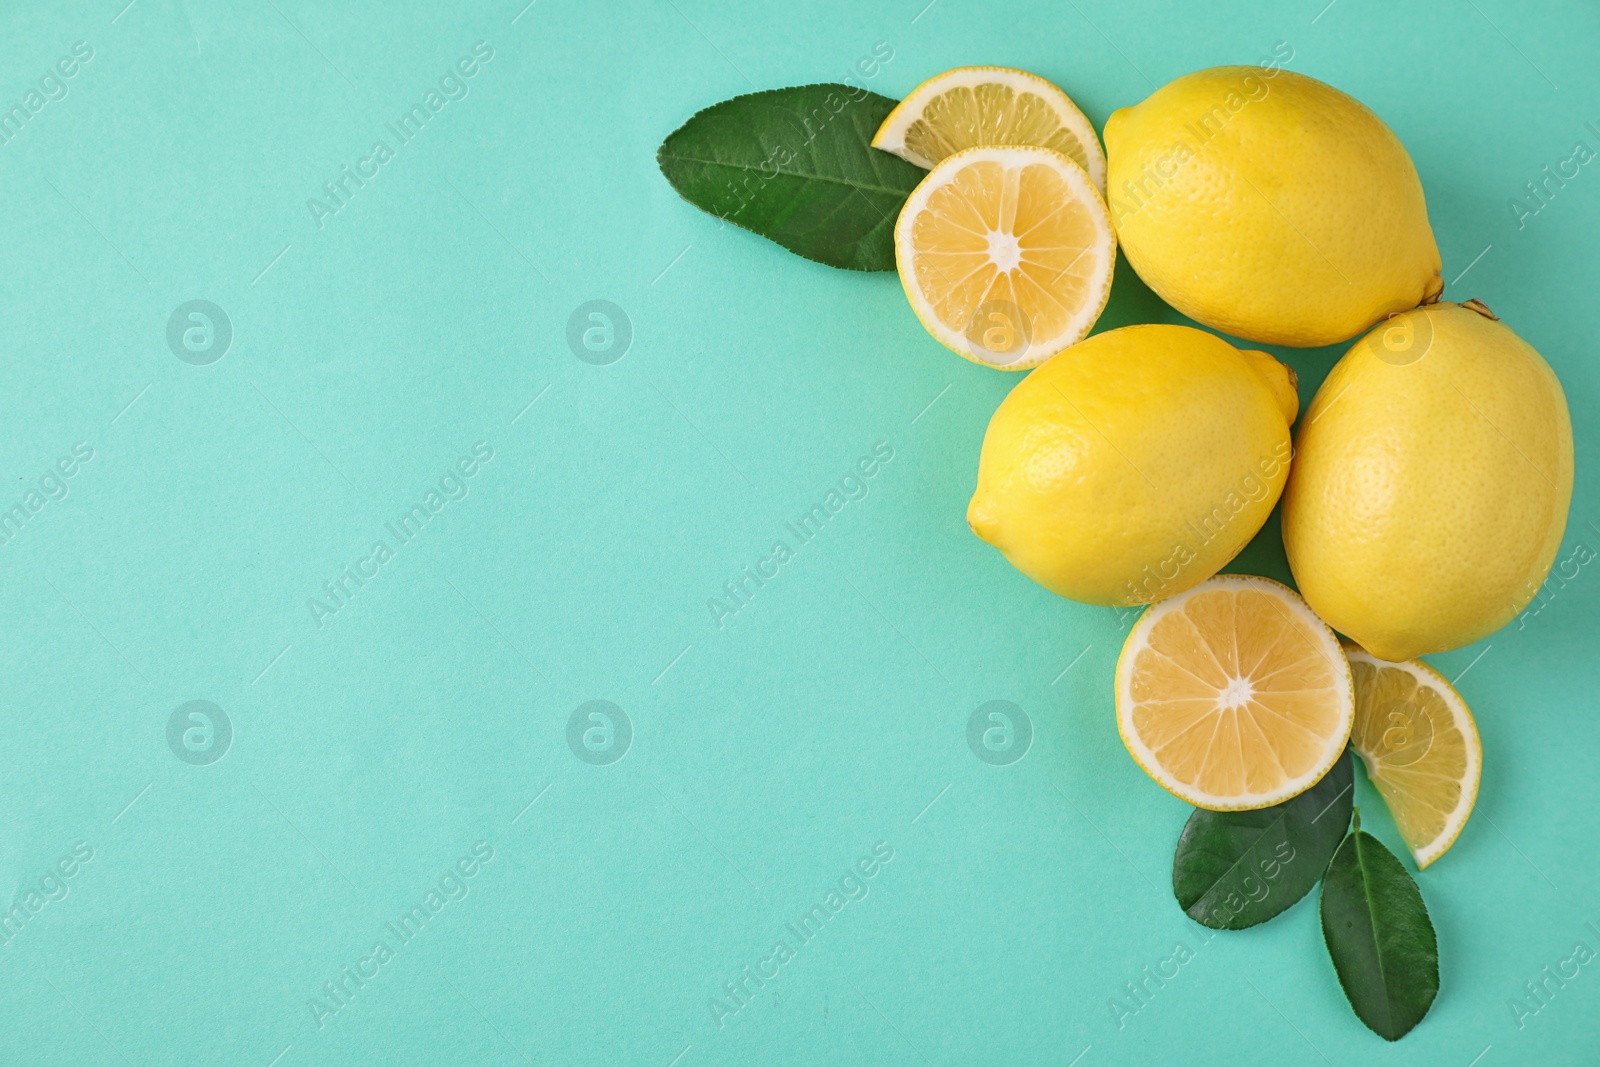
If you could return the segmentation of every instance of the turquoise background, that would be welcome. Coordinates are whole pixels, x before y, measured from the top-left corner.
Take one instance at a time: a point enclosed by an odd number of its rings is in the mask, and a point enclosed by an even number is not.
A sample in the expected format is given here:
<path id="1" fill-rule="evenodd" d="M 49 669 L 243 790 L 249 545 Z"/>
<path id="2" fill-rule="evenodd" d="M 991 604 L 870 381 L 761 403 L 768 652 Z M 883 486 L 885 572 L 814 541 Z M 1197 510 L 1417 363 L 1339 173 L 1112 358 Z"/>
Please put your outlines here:
<path id="1" fill-rule="evenodd" d="M 94 53 L 1 149 L 0 510 L 21 502 L 77 443 L 94 450 L 0 549 L 4 747 L 0 762 L 0 876 L 27 914 L 0 948 L 0 1062 L 20 1064 L 1048 1064 L 1560 1064 L 1592 1060 L 1600 1025 L 1600 961 L 1519 1018 L 1510 1001 L 1581 943 L 1600 950 L 1594 658 L 1600 569 L 1547 582 L 1538 610 L 1477 645 L 1433 658 L 1476 709 L 1487 756 L 1478 808 L 1453 852 L 1418 878 L 1440 936 L 1443 990 L 1422 1026 L 1391 1048 L 1352 1016 L 1321 945 L 1314 897 L 1261 928 L 1206 941 L 1171 898 L 1170 853 L 1188 811 L 1136 769 L 1114 729 L 1110 674 L 1129 619 L 1046 594 L 970 535 L 962 521 L 986 419 L 1017 379 L 960 361 L 922 332 L 891 274 L 848 274 L 806 262 L 682 203 L 655 169 L 656 144 L 698 108 L 746 90 L 842 78 L 881 41 L 894 53 L 864 84 L 893 97 L 950 66 L 991 62 L 1031 69 L 1061 84 L 1097 123 L 1181 72 L 1293 50 L 1285 67 L 1327 80 L 1375 107 L 1414 154 L 1454 298 L 1481 297 L 1557 368 L 1573 408 L 1579 477 L 1560 560 L 1600 545 L 1593 425 L 1600 172 L 1587 164 L 1521 225 L 1509 202 L 1582 143 L 1600 150 L 1600 14 L 1580 1 L 1190 5 L 1136 2 L 743 5 L 693 1 L 414 4 L 102 0 L 9 7 L 0 20 L 0 104 L 10 109 L 80 40 Z M 707 604 L 881 442 L 894 458 L 719 629 Z M 493 59 L 319 229 L 308 205 L 481 40 Z M 736 1013 L 710 1005 L 882 841 L 893 858 Z M 993 698 L 1016 702 L 1032 721 L 1031 750 L 1008 767 L 980 762 L 965 740 L 971 712 Z M 173 309 L 197 297 L 224 308 L 234 333 L 224 357 L 203 367 L 177 359 L 165 336 Z M 569 315 L 594 298 L 625 309 L 632 347 L 610 366 L 579 361 L 565 340 Z M 594 766 L 568 746 L 568 717 L 586 700 L 614 701 L 633 726 L 625 758 Z M 232 723 L 225 756 L 191 766 L 166 739 L 174 708 L 211 700 Z M 408 543 L 385 531 L 481 441 L 494 454 Z M 337 611 L 317 619 L 308 603 L 383 537 L 398 547 Z M 1102 326 L 1180 320 L 1123 268 Z M 1182 942 L 1194 957 L 1121 1023 L 1110 1002 Z M 309 1003 L 382 940 L 392 952 L 336 1012 Z M 1232 569 L 1286 576 L 1275 519 Z M 1307 401 L 1339 350 L 1289 352 Z M 1363 780 L 1365 824 L 1398 851 L 1395 829 Z M 385 925 L 420 903 L 427 926 L 404 944 Z"/>

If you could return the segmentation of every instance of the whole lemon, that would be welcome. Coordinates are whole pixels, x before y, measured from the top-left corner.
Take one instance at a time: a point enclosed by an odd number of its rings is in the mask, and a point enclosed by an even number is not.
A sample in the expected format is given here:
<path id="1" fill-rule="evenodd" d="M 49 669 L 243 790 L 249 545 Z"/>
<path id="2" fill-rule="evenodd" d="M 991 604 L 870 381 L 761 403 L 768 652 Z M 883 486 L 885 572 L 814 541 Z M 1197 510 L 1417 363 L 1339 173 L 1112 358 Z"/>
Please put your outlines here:
<path id="1" fill-rule="evenodd" d="M 1135 325 L 1106 332 L 1072 345 L 1033 371 L 1008 395 L 992 417 L 981 449 L 977 486 L 966 516 L 970 527 L 1028 577 L 1064 597 L 1095 604 L 1119 606 L 1148 603 L 1180 592 L 1212 576 L 1245 546 L 1265 521 L 1283 489 L 1291 455 L 1289 425 L 1294 416 L 1293 374 L 1263 353 L 1244 354 L 1213 334 L 1179 325 Z"/>
<path id="2" fill-rule="evenodd" d="M 1420 181 L 1404 146 L 1386 125 L 1360 102 L 1320 81 L 1290 72 L 1257 67 L 1218 67 L 1179 77 L 1137 105 L 1112 113 L 1103 131 L 1109 160 L 1108 198 L 1118 238 L 1135 272 L 1163 299 L 1195 320 L 1241 338 L 1291 346 L 1320 346 L 1349 339 L 1389 314 L 1435 299 L 1442 289 L 1441 258 L 1430 227 Z"/>
<path id="3" fill-rule="evenodd" d="M 1289 563 L 1303 596 L 1320 616 L 1381 660 L 1400 661 L 1469 644 L 1499 629 L 1525 607 L 1544 580 L 1563 536 L 1573 482 L 1573 441 L 1565 397 L 1557 378 L 1539 353 L 1474 301 L 1465 304 L 1441 303 L 1394 317 L 1358 342 L 1332 369 L 1302 420 L 1284 504 L 1282 530 Z"/>

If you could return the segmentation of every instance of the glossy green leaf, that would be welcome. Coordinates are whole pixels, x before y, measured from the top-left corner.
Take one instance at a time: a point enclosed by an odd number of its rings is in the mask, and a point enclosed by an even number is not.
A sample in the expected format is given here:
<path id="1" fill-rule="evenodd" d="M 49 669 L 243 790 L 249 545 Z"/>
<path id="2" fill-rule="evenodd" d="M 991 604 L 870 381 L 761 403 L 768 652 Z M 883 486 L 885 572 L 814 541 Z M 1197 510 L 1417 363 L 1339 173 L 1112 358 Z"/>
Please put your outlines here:
<path id="1" fill-rule="evenodd" d="M 1308 791 L 1281 804 L 1253 811 L 1221 812 L 1197 809 L 1188 821 L 1178 842 L 1173 867 L 1173 889 L 1179 904 L 1193 920 L 1216 929 L 1243 929 L 1269 920 L 1302 899 L 1319 880 L 1347 831 L 1352 808 L 1352 762 L 1348 749 L 1322 779 Z"/>
<path id="2" fill-rule="evenodd" d="M 1411 1030 L 1427 1013 L 1438 991 L 1439 977 L 1436 935 L 1418 888 L 1399 860 L 1375 838 L 1361 831 L 1358 811 L 1353 829 L 1333 857 L 1325 877 L 1321 899 L 1323 936 L 1340 982 L 1355 1013 L 1365 1025 L 1386 1039 L 1394 1042 Z"/>
<path id="3" fill-rule="evenodd" d="M 872 148 L 869 141 L 896 102 L 860 88 L 839 84 L 820 84 L 759 92 L 736 97 L 700 111 L 664 140 L 656 156 L 662 172 L 681 196 L 701 209 L 770 239 L 797 254 L 836 267 L 859 270 L 895 270 L 893 231 L 901 206 L 926 172 L 895 156 Z"/>

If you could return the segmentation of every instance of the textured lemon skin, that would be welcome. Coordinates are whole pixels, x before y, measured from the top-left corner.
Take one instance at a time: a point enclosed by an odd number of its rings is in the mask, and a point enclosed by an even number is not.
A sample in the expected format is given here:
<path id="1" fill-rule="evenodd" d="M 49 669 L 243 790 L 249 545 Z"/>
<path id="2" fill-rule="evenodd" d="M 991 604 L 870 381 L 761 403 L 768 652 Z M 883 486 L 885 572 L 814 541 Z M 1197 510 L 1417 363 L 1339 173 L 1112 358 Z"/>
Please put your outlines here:
<path id="1" fill-rule="evenodd" d="M 1273 393 L 1288 425 L 1293 426 L 1299 410 L 1298 387 L 1298 376 L 1292 368 L 1278 361 L 1267 352 L 1249 349 L 1239 349 L 1240 353 L 1267 382 Z"/>
<path id="2" fill-rule="evenodd" d="M 1398 316 L 1359 342 L 1333 368 L 1302 419 L 1283 510 L 1283 538 L 1292 572 L 1304 598 L 1321 617 L 1379 659 L 1397 662 L 1460 647 L 1498 630 L 1526 606 L 1545 579 L 1564 533 L 1573 482 L 1573 443 L 1567 405 L 1559 382 L 1540 354 L 1501 323 L 1461 305 L 1443 303 Z M 1399 364 L 1379 357 L 1378 337 L 1392 328 L 1431 338 L 1420 358 Z"/>
<path id="3" fill-rule="evenodd" d="M 1218 67 L 1179 77 L 1137 105 L 1112 113 L 1103 131 L 1108 157 L 1108 198 L 1119 239 L 1135 272 L 1162 298 L 1193 319 L 1240 338 L 1301 348 L 1349 340 L 1385 316 L 1435 298 L 1442 288 L 1440 255 L 1429 224 L 1421 184 L 1406 150 L 1390 129 L 1363 104 L 1324 83 L 1292 72 L 1251 67 Z"/>
<path id="4" fill-rule="evenodd" d="M 1073 345 L 1037 368 L 1011 392 L 991 419 L 981 450 L 977 486 L 966 516 L 974 533 L 1000 550 L 1018 570 L 1059 595 L 1087 603 L 1116 606 L 1148 603 L 1177 594 L 1212 576 L 1239 552 L 1262 525 L 1283 490 L 1291 455 L 1290 430 L 1272 388 L 1237 349 L 1210 333 L 1178 325 L 1136 325 L 1102 333 Z"/>

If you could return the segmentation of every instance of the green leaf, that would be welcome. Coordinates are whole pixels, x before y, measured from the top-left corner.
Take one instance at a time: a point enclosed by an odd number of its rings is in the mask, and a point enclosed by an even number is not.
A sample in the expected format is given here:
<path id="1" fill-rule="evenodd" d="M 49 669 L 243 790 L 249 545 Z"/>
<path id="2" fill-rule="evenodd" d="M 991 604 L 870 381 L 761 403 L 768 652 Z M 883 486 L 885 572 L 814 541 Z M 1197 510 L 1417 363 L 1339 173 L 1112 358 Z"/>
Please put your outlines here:
<path id="1" fill-rule="evenodd" d="M 770 239 L 797 254 L 836 267 L 859 270 L 895 270 L 893 231 L 902 204 L 927 172 L 895 156 L 872 148 L 869 142 L 896 101 L 843 84 L 820 84 L 759 92 L 736 97 L 700 111 L 664 140 L 656 156 L 662 172 L 681 196 L 701 209 Z"/>
<path id="2" fill-rule="evenodd" d="M 1396 1041 L 1425 1017 L 1438 991 L 1439 977 L 1436 935 L 1417 886 L 1398 859 L 1375 838 L 1361 830 L 1358 810 L 1353 830 L 1336 852 L 1325 876 L 1321 899 L 1321 918 L 1325 943 L 1349 1002 L 1362 1023 L 1387 1040 Z"/>
<path id="3" fill-rule="evenodd" d="M 1326 775 L 1309 790 L 1282 804 L 1252 811 L 1220 812 L 1197 809 L 1187 822 L 1177 846 L 1173 869 L 1173 889 L 1180 906 L 1197 922 L 1216 929 L 1244 929 L 1275 917 L 1303 898 L 1320 879 L 1345 834 L 1352 809 L 1352 761 L 1347 749 Z"/>

